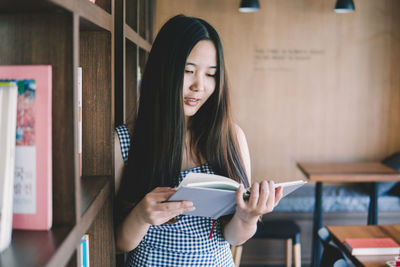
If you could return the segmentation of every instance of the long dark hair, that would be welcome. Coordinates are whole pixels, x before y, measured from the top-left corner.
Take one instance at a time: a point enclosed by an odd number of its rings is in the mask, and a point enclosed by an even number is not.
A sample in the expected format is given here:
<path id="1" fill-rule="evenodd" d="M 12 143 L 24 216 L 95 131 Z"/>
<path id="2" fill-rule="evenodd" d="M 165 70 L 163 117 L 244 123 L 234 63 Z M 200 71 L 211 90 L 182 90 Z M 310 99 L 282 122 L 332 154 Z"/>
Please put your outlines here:
<path id="1" fill-rule="evenodd" d="M 199 164 L 207 162 L 217 174 L 227 176 L 248 186 L 246 174 L 244 170 L 234 127 L 232 122 L 222 46 L 218 35 L 214 28 L 202 19 L 179 15 L 168 20 L 158 33 L 150 52 L 141 83 L 138 114 L 134 125 L 131 145 L 128 162 L 125 168 L 119 193 L 119 198 L 125 202 L 134 203 L 138 201 L 157 186 L 166 186 L 173 187 L 177 185 L 181 167 L 186 130 L 182 91 L 184 71 L 187 59 L 193 47 L 201 40 L 209 40 L 213 42 L 217 51 L 217 60 L 216 87 L 213 93 L 194 116 L 190 118 L 187 126 L 191 134 L 190 146 L 196 153 L 195 158 Z"/>

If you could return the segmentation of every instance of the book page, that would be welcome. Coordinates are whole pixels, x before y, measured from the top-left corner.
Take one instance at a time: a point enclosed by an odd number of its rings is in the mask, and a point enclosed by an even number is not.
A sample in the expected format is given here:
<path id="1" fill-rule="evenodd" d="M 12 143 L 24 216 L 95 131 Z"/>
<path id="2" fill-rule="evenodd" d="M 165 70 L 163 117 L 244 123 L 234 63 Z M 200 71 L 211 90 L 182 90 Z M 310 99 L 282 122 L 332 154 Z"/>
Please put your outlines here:
<path id="1" fill-rule="evenodd" d="M 183 187 L 185 186 L 192 187 L 215 188 L 231 190 L 235 190 L 239 187 L 239 183 L 229 178 L 217 175 L 212 174 L 200 173 L 195 173 L 191 172 L 187 174 L 187 175 L 180 184 L 179 187 Z"/>
<path id="2" fill-rule="evenodd" d="M 283 192 L 282 198 L 286 196 L 296 190 L 308 182 L 301 180 L 297 180 L 295 181 L 280 183 L 275 184 L 275 188 L 282 186 Z"/>
<path id="3" fill-rule="evenodd" d="M 226 190 L 236 191 L 239 186 L 239 183 L 229 178 L 217 175 L 212 174 L 200 173 L 191 173 L 193 172 L 187 174 L 187 175 L 180 184 L 178 188 L 183 187 L 191 187 L 210 188 Z M 308 182 L 301 180 L 279 183 L 275 184 L 275 188 L 282 186 L 283 188 L 283 197 L 284 197 L 297 189 L 302 186 Z M 250 187 L 245 194 L 245 198 L 247 199 L 250 192 Z"/>

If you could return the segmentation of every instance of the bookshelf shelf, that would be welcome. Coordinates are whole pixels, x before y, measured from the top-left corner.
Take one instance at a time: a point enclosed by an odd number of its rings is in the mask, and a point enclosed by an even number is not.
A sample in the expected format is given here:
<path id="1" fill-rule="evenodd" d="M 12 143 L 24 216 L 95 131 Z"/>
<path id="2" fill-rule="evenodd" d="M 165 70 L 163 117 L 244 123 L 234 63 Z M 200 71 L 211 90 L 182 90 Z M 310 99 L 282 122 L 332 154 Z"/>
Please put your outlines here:
<path id="1" fill-rule="evenodd" d="M 100 7 L 92 3 L 87 0 L 83 0 L 78 2 L 78 8 L 76 13 L 81 17 L 81 23 L 89 29 L 91 28 L 90 23 L 94 26 L 101 28 L 110 32 L 112 32 L 113 28 L 113 16 Z"/>
<path id="2" fill-rule="evenodd" d="M 132 42 L 137 44 L 138 46 L 147 51 L 150 51 L 151 47 L 151 44 L 147 41 L 144 39 L 130 27 L 127 25 L 125 25 L 125 31 L 126 39 L 130 40 Z"/>
<path id="3" fill-rule="evenodd" d="M 148 54 L 151 48 L 151 15 L 154 8 L 153 0 L 146 1 L 128 0 L 96 0 L 95 5 L 88 0 L 5 0 L 0 3 L 0 65 L 27 65 L 44 64 L 52 66 L 52 113 L 53 225 L 50 231 L 13 231 L 12 244 L 0 254 L 0 266 L 57 266 L 80 266 L 80 239 L 85 234 L 89 234 L 90 257 L 90 266 L 116 266 L 113 225 L 114 171 L 114 127 L 119 124 L 131 122 L 136 114 L 138 93 L 138 69 L 143 69 Z M 77 67 L 82 67 L 82 178 L 80 174 L 78 150 L 77 95 Z"/>
<path id="4" fill-rule="evenodd" d="M 100 10 L 111 15 L 112 0 L 97 0 L 95 5 L 88 0 L 37 0 L 33 1 L 29 0 L 18 0 L 10 1 L 6 1 L 1 1 L 0 3 L 1 13 L 30 12 L 49 13 L 55 12 L 62 13 L 68 12 L 71 13 L 75 13 L 81 16 L 86 17 L 90 17 L 94 14 L 101 14 Z M 94 20 L 101 24 L 100 18 L 105 17 L 105 15 L 101 15 L 101 17 Z"/>
<path id="5" fill-rule="evenodd" d="M 1 266 L 50 266 L 48 264 L 52 257 L 56 256 L 57 251 L 61 251 L 62 244 L 65 241 L 72 229 L 72 226 L 60 226 L 58 227 L 54 227 L 49 231 L 25 231 L 19 230 L 13 231 L 12 242 L 9 248 L 8 248 L 1 254 L 1 258 L 0 260 Z"/>
<path id="6" fill-rule="evenodd" d="M 84 177 L 82 180 L 82 196 L 81 201 L 82 211 L 82 216 L 80 222 L 74 226 L 53 226 L 50 231 L 27 231 L 17 230 L 13 231 L 13 235 L 12 242 L 9 248 L 2 253 L 0 259 L 0 266 L 53 266 L 57 267 L 65 265 L 76 248 L 76 244 L 79 243 L 81 236 L 85 234 L 104 205 L 110 193 L 110 177 Z"/>
<path id="7" fill-rule="evenodd" d="M 81 207 L 82 221 L 85 217 L 85 216 L 90 218 L 93 217 L 88 214 L 90 213 L 97 213 L 102 205 L 103 205 L 110 190 L 110 177 L 99 177 L 95 176 L 93 177 L 83 177 L 81 181 Z"/>

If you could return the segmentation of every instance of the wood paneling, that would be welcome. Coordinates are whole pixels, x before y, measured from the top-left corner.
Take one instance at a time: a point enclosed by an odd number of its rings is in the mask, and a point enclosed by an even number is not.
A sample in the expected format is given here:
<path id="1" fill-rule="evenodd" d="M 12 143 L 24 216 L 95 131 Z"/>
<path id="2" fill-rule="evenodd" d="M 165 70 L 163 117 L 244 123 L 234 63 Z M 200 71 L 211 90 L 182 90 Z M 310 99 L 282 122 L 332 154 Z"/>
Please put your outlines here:
<path id="1" fill-rule="evenodd" d="M 239 1 L 225 0 L 157 0 L 156 5 L 155 34 L 168 18 L 179 13 L 204 18 L 216 28 L 222 39 L 232 92 L 232 102 L 236 121 L 246 133 L 251 153 L 253 179 L 292 180 L 303 176 L 296 167 L 296 161 L 379 161 L 388 155 L 400 149 L 400 76 L 398 72 L 400 65 L 400 2 L 396 0 L 375 1 L 371 0 L 356 1 L 356 13 L 338 14 L 333 12 L 334 0 L 325 1 L 313 0 L 285 1 L 276 0 L 260 1 L 261 12 L 246 14 L 238 12 Z"/>
<path id="2" fill-rule="evenodd" d="M 112 91 L 111 70 L 112 66 L 110 53 L 111 47 L 111 35 L 107 32 L 102 32 L 82 31 L 80 34 L 80 61 L 82 68 L 83 75 L 82 83 L 83 89 L 82 93 L 83 97 L 83 121 L 86 127 L 83 128 L 83 175 L 112 175 L 113 171 L 109 163 L 112 162 L 111 146 L 112 134 L 112 120 L 113 114 L 110 112 L 112 103 Z"/>
<path id="3" fill-rule="evenodd" d="M 127 40 L 126 43 L 126 68 L 125 68 L 127 75 L 126 74 L 125 101 L 125 118 L 124 122 L 131 127 L 134 123 L 136 117 L 137 109 L 137 104 L 138 82 L 137 72 L 138 60 L 138 47 L 133 43 Z"/>

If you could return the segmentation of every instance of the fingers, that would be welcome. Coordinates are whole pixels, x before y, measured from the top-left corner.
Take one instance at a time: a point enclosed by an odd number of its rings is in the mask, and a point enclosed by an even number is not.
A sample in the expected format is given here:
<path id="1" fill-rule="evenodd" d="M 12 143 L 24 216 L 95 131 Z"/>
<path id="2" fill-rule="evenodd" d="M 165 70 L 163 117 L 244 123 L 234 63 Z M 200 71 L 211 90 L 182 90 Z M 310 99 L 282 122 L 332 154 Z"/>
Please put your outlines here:
<path id="1" fill-rule="evenodd" d="M 244 201 L 242 196 L 244 189 L 242 185 L 240 186 L 236 195 L 236 201 L 238 206 L 244 211 L 248 213 L 256 214 L 261 215 L 272 211 L 276 204 L 281 198 L 281 189 L 279 188 L 275 191 L 275 183 L 272 181 L 267 181 L 265 180 L 260 183 L 256 182 L 253 183 L 251 189 L 250 196 L 248 201 Z"/>
<path id="2" fill-rule="evenodd" d="M 152 201 L 158 202 L 162 202 L 168 200 L 176 191 L 176 189 L 172 188 L 163 188 L 157 187 L 159 188 L 156 188 L 145 196 Z"/>
<path id="3" fill-rule="evenodd" d="M 275 205 L 275 185 L 274 181 L 270 181 L 268 184 L 270 194 L 269 192 L 268 197 L 268 199 L 266 204 L 267 212 L 271 212 L 273 209 Z"/>
<path id="4" fill-rule="evenodd" d="M 163 223 L 181 214 L 195 210 L 195 208 L 192 202 L 188 201 L 178 201 L 176 202 L 170 202 L 162 203 L 158 206 L 158 210 L 155 212 L 157 213 L 159 217 L 166 218 L 162 220 Z"/>
<path id="5" fill-rule="evenodd" d="M 277 206 L 283 195 L 283 190 L 282 186 L 279 186 L 279 187 L 275 189 L 275 206 Z"/>
<path id="6" fill-rule="evenodd" d="M 259 184 L 258 182 L 254 182 L 252 185 L 251 189 L 250 196 L 248 204 L 252 209 L 256 209 L 257 207 L 259 196 L 259 188 L 260 190 Z"/>
<path id="7" fill-rule="evenodd" d="M 236 193 L 236 200 L 237 206 L 238 206 L 242 208 L 245 206 L 245 202 L 243 198 L 243 195 L 245 191 L 243 184 L 240 184 L 240 185 Z"/>
<path id="8" fill-rule="evenodd" d="M 165 192 L 174 191 L 178 190 L 176 188 L 168 187 L 157 187 L 151 191 L 154 192 Z"/>
<path id="9" fill-rule="evenodd" d="M 183 211 L 185 212 L 192 209 L 194 206 L 192 202 L 190 201 L 174 201 L 170 202 L 167 202 L 161 203 L 155 207 L 156 212 L 157 211 L 172 212 L 178 212 Z"/>
<path id="10" fill-rule="evenodd" d="M 142 213 L 144 217 L 146 222 L 153 225 L 158 225 L 162 224 L 179 215 L 187 212 L 192 211 L 195 209 L 191 201 L 178 201 L 174 202 L 152 203 L 144 203 L 143 209 L 143 213 Z"/>
<path id="11" fill-rule="evenodd" d="M 194 210 L 195 208 L 191 201 L 178 201 L 166 202 L 176 191 L 175 189 L 171 188 L 162 187 L 158 187 L 146 195 L 139 203 L 136 208 L 147 223 L 154 225 L 159 225 L 165 222 L 178 215 Z"/>
<path id="12" fill-rule="evenodd" d="M 258 205 L 262 207 L 265 206 L 266 206 L 270 190 L 268 181 L 265 180 L 260 183 L 260 195 L 258 201 Z"/>

